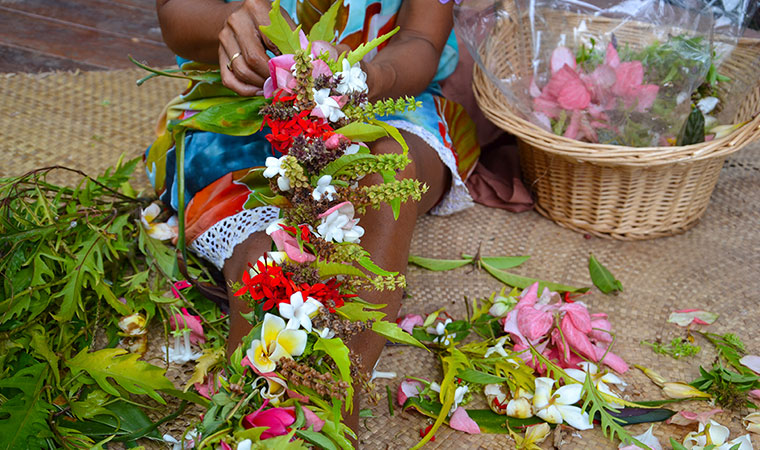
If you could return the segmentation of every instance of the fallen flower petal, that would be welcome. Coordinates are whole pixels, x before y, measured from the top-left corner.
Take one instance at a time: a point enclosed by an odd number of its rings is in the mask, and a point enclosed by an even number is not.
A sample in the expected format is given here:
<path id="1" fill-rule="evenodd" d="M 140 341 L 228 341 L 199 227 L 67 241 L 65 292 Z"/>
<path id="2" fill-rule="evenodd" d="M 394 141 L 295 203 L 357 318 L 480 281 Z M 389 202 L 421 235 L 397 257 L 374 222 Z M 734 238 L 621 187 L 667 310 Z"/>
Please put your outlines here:
<path id="1" fill-rule="evenodd" d="M 742 419 L 742 424 L 745 428 L 748 431 L 755 434 L 760 434 L 760 412 L 756 412 L 750 414 L 746 416 Z"/>
<path id="2" fill-rule="evenodd" d="M 397 394 L 397 402 L 399 406 L 403 406 L 409 397 L 417 397 L 424 388 L 423 383 L 415 380 L 406 379 L 401 382 L 398 389 Z"/>
<path id="3" fill-rule="evenodd" d="M 670 398 L 676 399 L 699 398 L 711 398 L 710 394 L 701 391 L 688 384 L 677 382 L 665 382 L 662 387 L 664 394 Z"/>
<path id="4" fill-rule="evenodd" d="M 718 318 L 718 314 L 696 309 L 686 309 L 684 310 L 678 310 L 670 314 L 670 315 L 667 321 L 670 323 L 674 323 L 680 326 L 688 326 L 692 324 L 707 325 L 712 324 Z"/>
<path id="5" fill-rule="evenodd" d="M 663 387 L 667 380 L 663 377 L 653 370 L 639 365 L 635 365 L 633 366 L 642 371 L 645 375 L 659 387 Z"/>
<path id="6" fill-rule="evenodd" d="M 722 409 L 717 408 L 706 412 L 698 413 L 684 410 L 680 411 L 675 415 L 668 419 L 665 423 L 684 426 L 694 423 L 707 424 L 712 416 L 723 411 Z"/>
<path id="7" fill-rule="evenodd" d="M 740 363 L 754 372 L 760 375 L 760 356 L 754 355 L 746 355 L 740 359 Z"/>
<path id="8" fill-rule="evenodd" d="M 467 412 L 464 408 L 460 406 L 455 410 L 450 419 L 449 425 L 456 430 L 465 432 L 469 434 L 480 434 L 480 429 L 476 422 L 470 418 Z"/>
<path id="9" fill-rule="evenodd" d="M 645 445 L 651 450 L 662 450 L 662 447 L 658 439 L 654 436 L 653 431 L 653 425 L 650 425 L 649 429 L 645 433 L 635 436 L 634 435 L 634 439 Z M 621 444 L 618 446 L 619 450 L 635 450 L 641 448 L 633 444 L 625 445 Z"/>
<path id="10" fill-rule="evenodd" d="M 415 314 L 408 314 L 402 318 L 398 323 L 399 327 L 411 335 L 414 327 L 423 325 L 423 319 L 421 315 Z"/>

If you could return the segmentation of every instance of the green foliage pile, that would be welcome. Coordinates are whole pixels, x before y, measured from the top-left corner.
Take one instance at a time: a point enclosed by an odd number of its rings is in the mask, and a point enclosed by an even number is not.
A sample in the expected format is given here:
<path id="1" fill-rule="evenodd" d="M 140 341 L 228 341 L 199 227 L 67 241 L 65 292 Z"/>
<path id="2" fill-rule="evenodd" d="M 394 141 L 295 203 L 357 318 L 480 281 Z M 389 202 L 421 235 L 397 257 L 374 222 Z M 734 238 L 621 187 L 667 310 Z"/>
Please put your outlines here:
<path id="1" fill-rule="evenodd" d="M 173 393 L 173 385 L 164 375 L 164 369 L 140 360 L 137 355 L 115 348 L 120 338 L 118 324 L 120 317 L 139 312 L 149 318 L 166 314 L 156 304 L 176 301 L 162 295 L 178 277 L 174 253 L 169 247 L 149 237 L 140 223 L 140 208 L 147 206 L 151 199 L 138 198 L 128 181 L 137 164 L 137 159 L 120 163 L 97 178 L 90 178 L 81 172 L 59 167 L 40 169 L 17 178 L 0 179 L 0 449 L 37 448 L 98 448 L 110 441 L 121 441 L 132 447 L 138 438 L 162 439 L 138 402 L 151 398 L 160 403 L 166 402 L 159 392 Z M 48 175 L 54 170 L 75 172 L 83 178 L 74 188 L 47 182 Z"/>

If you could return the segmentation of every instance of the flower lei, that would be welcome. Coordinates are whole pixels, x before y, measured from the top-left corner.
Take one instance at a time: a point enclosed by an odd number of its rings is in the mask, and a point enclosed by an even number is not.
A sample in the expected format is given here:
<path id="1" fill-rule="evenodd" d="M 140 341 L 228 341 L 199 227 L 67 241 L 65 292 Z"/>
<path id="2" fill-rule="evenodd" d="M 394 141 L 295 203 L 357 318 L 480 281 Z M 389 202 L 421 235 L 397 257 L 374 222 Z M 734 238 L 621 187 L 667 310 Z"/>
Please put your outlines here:
<path id="1" fill-rule="evenodd" d="M 344 344 L 354 335 L 369 329 L 393 341 L 423 346 L 394 323 L 382 321 L 384 314 L 376 310 L 385 306 L 367 303 L 356 296 L 361 289 L 392 290 L 405 286 L 404 276 L 378 267 L 360 244 L 364 231 L 356 215 L 389 203 L 397 218 L 401 202 L 420 198 L 425 188 L 418 180 L 396 180 L 394 175 L 409 163 L 406 144 L 398 131 L 375 117 L 416 108 L 419 104 L 412 98 L 368 103 L 366 77 L 359 64 L 363 56 L 389 38 L 396 30 L 339 56 L 327 41 L 333 40 L 336 3 L 306 35 L 299 28 L 291 30 L 280 13 L 278 0 L 273 3 L 270 14 L 271 25 L 260 28 L 282 53 L 269 60 L 270 77 L 264 85 L 264 99 L 237 99 L 175 122 L 175 142 L 180 142 L 182 127 L 216 131 L 224 121 L 229 133 L 251 133 L 263 128 L 274 152 L 262 168 L 252 169 L 249 178 L 261 181 L 250 195 L 246 207 L 269 205 L 280 207 L 280 217 L 265 229 L 277 248 L 250 264 L 233 294 L 248 303 L 254 312 L 246 316 L 254 328 L 225 364 L 219 353 L 207 352 L 200 359 L 193 379 L 199 392 L 210 398 L 209 408 L 193 431 L 201 448 L 303 448 L 310 444 L 328 448 L 352 448 L 349 438 L 356 436 L 342 421 L 342 411 L 351 411 L 355 388 L 369 385 L 359 357 Z M 387 136 L 394 138 L 404 149 L 402 154 L 372 155 L 365 143 Z M 384 181 L 378 185 L 359 185 L 359 179 L 378 172 Z M 240 108 L 251 110 L 251 114 L 238 120 Z M 196 82 L 208 74 L 187 74 Z M 182 236 L 183 220 L 180 210 L 179 230 Z"/>

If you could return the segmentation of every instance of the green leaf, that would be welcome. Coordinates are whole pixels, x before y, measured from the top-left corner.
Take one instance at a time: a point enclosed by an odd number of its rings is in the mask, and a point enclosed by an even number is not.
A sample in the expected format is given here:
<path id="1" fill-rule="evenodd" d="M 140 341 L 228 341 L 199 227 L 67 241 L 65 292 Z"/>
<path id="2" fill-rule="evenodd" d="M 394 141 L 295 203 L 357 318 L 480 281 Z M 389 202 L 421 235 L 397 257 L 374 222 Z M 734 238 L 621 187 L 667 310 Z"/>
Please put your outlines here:
<path id="1" fill-rule="evenodd" d="M 111 411 L 105 408 L 110 399 L 110 396 L 102 390 L 97 389 L 88 393 L 85 400 L 74 401 L 69 404 L 72 412 L 75 417 L 81 420 L 90 419 L 97 415 L 106 415 L 113 414 Z"/>
<path id="2" fill-rule="evenodd" d="M 486 373 L 475 369 L 470 368 L 466 368 L 459 371 L 457 376 L 463 380 L 471 383 L 480 384 L 490 384 L 503 383 L 508 382 L 506 378 L 501 377 Z"/>
<path id="3" fill-rule="evenodd" d="M 209 372 L 211 368 L 225 361 L 226 355 L 226 349 L 219 347 L 221 348 L 206 348 L 196 362 L 193 374 L 187 381 L 184 388 L 184 392 L 187 392 L 190 387 L 197 383 L 202 383 L 204 379 Z"/>
<path id="4" fill-rule="evenodd" d="M 87 420 L 71 421 L 65 421 L 66 427 L 78 430 L 90 437 L 96 439 L 104 439 L 113 435 L 115 441 L 133 441 L 141 437 L 147 437 L 157 440 L 161 439 L 160 434 L 155 430 L 154 425 L 142 409 L 135 405 L 124 401 L 118 401 L 105 406 L 108 414 L 98 414 Z"/>
<path id="5" fill-rule="evenodd" d="M 497 434 L 508 434 L 508 428 L 519 429 L 544 422 L 543 420 L 535 416 L 527 419 L 519 419 L 497 414 L 489 409 L 468 409 L 467 412 L 470 418 L 474 420 L 478 425 L 482 433 Z M 426 416 L 433 418 L 437 418 L 440 413 L 442 405 L 438 402 L 427 401 L 418 397 L 410 397 L 403 406 L 404 410 L 411 408 Z"/>
<path id="6" fill-rule="evenodd" d="M 335 27 L 337 14 L 343 3 L 342 1 L 335 1 L 324 14 L 322 14 L 318 22 L 312 26 L 309 32 L 308 37 L 309 42 L 319 41 L 317 40 L 331 42 L 336 38 Z"/>
<path id="7" fill-rule="evenodd" d="M 502 270 L 513 268 L 519 266 L 530 258 L 530 256 L 514 256 L 512 257 L 481 257 L 480 260 L 494 268 Z M 463 258 L 468 258 L 472 259 L 472 256 L 468 255 L 462 255 Z"/>
<path id="8" fill-rule="evenodd" d="M 591 253 L 589 256 L 589 270 L 592 281 L 595 286 L 600 289 L 603 293 L 608 294 L 618 291 L 622 292 L 623 288 L 622 283 L 613 276 L 610 271 L 603 266 Z"/>
<path id="9" fill-rule="evenodd" d="M 398 324 L 380 320 L 373 323 L 372 328 L 373 331 L 393 342 L 407 344 L 428 350 L 427 347 L 412 336 L 400 328 L 396 325 Z"/>
<path id="10" fill-rule="evenodd" d="M 405 157 L 408 153 L 408 146 L 405 141 L 405 140 L 397 128 L 385 122 L 375 119 L 371 119 L 370 122 L 372 124 L 380 127 L 384 129 L 386 133 L 399 143 L 402 148 Z"/>
<path id="11" fill-rule="evenodd" d="M 378 37 L 367 43 L 359 45 L 356 49 L 348 53 L 346 57 L 348 60 L 350 65 L 352 66 L 362 60 L 365 55 L 380 45 L 398 32 L 401 27 L 397 27 L 387 33 Z"/>
<path id="12" fill-rule="evenodd" d="M 669 438 L 670 443 L 673 449 L 674 450 L 687 450 L 687 448 L 680 443 L 675 440 L 671 437 L 672 438 Z"/>
<path id="13" fill-rule="evenodd" d="M 369 256 L 366 255 L 359 258 L 358 262 L 360 266 L 373 273 L 377 275 L 384 276 L 393 276 L 398 275 L 398 272 L 393 272 L 385 270 L 375 264 Z"/>
<path id="14" fill-rule="evenodd" d="M 329 450 L 337 450 L 338 447 L 329 438 L 322 434 L 314 431 L 306 430 L 296 430 L 295 435 L 300 438 L 314 445 L 318 448 Z M 339 4 L 342 2 L 337 2 L 334 4 Z"/>
<path id="15" fill-rule="evenodd" d="M 209 400 L 202 396 L 193 392 L 185 392 L 180 390 L 174 389 L 160 389 L 160 391 L 166 394 L 201 406 L 205 408 L 208 408 L 210 404 Z"/>
<path id="16" fill-rule="evenodd" d="M 208 108 L 179 123 L 178 125 L 193 129 L 237 136 L 250 136 L 261 129 L 263 118 L 258 112 L 268 101 L 262 97 L 254 97 L 252 98 L 244 98 L 238 101 L 222 104 Z"/>
<path id="17" fill-rule="evenodd" d="M 370 142 L 388 136 L 387 132 L 384 127 L 365 123 L 353 122 L 334 131 L 339 134 L 341 134 L 353 141 L 360 142 Z"/>
<path id="18" fill-rule="evenodd" d="M 51 349 L 49 345 L 49 339 L 44 329 L 41 325 L 38 325 L 33 328 L 30 333 L 31 337 L 29 345 L 36 353 L 48 362 L 55 378 L 56 386 L 60 386 L 59 358 Z"/>
<path id="19" fill-rule="evenodd" d="M 293 31 L 281 12 L 279 0 L 275 0 L 272 4 L 269 14 L 270 22 L 270 26 L 259 26 L 260 31 L 284 54 L 294 54 L 301 49 L 299 37 L 300 25 Z"/>
<path id="20" fill-rule="evenodd" d="M 353 386 L 350 385 L 351 381 L 350 367 L 349 350 L 340 338 L 326 339 L 319 337 L 313 347 L 315 351 L 319 350 L 323 351 L 332 358 L 339 370 L 342 380 L 348 382 L 350 387 L 346 396 L 346 408 L 350 409 L 354 390 Z"/>
<path id="21" fill-rule="evenodd" d="M 0 448 L 9 450 L 22 449 L 48 448 L 44 438 L 53 436 L 47 421 L 48 413 L 54 408 L 42 399 L 42 389 L 47 379 L 47 364 L 41 363 L 20 370 L 10 377 L 0 380 L 0 387 L 17 389 L 21 392 L 5 401 L 0 406 Z"/>
<path id="22" fill-rule="evenodd" d="M 370 304 L 356 301 L 345 303 L 340 308 L 336 308 L 336 312 L 350 321 L 358 321 L 365 322 L 371 319 L 380 320 L 387 315 L 380 311 L 373 311 L 370 309 L 380 309 L 387 305 Z"/>
<path id="23" fill-rule="evenodd" d="M 452 260 L 428 258 L 413 255 L 409 255 L 408 263 L 410 263 L 432 271 L 445 271 L 454 269 L 472 263 L 472 259 Z"/>
<path id="24" fill-rule="evenodd" d="M 366 153 L 357 153 L 349 155 L 344 155 L 337 159 L 331 162 L 321 170 L 319 176 L 330 175 L 334 178 L 343 173 L 347 173 L 351 171 L 351 167 L 357 163 L 359 163 L 371 160 L 376 160 L 378 156 Z"/>
<path id="25" fill-rule="evenodd" d="M 162 404 L 166 403 L 158 394 L 157 389 L 173 389 L 173 385 L 164 375 L 164 370 L 158 367 L 139 360 L 140 355 L 129 353 L 122 349 L 107 348 L 89 354 L 86 346 L 82 351 L 73 358 L 65 362 L 74 375 L 84 370 L 93 378 L 104 391 L 117 397 L 121 395 L 108 379 L 111 378 L 124 389 L 131 393 L 140 395 L 145 394 Z"/>
<path id="26" fill-rule="evenodd" d="M 351 265 L 339 263 L 330 263 L 321 261 L 317 261 L 316 264 L 319 275 L 322 279 L 333 277 L 339 275 L 348 275 L 366 278 L 366 275 L 359 269 Z"/>
<path id="27" fill-rule="evenodd" d="M 549 282 L 532 278 L 524 277 L 506 272 L 495 268 L 484 262 L 480 264 L 485 270 L 500 281 L 510 286 L 525 289 L 537 281 L 539 284 L 539 293 L 544 288 L 548 288 L 553 291 L 558 292 L 580 293 L 588 291 L 588 288 L 582 288 L 559 284 Z"/>
<path id="28" fill-rule="evenodd" d="M 677 146 L 682 146 L 695 144 L 704 142 L 705 138 L 705 121 L 704 116 L 700 109 L 694 106 L 692 106 L 691 112 L 679 133 L 676 143 Z"/>

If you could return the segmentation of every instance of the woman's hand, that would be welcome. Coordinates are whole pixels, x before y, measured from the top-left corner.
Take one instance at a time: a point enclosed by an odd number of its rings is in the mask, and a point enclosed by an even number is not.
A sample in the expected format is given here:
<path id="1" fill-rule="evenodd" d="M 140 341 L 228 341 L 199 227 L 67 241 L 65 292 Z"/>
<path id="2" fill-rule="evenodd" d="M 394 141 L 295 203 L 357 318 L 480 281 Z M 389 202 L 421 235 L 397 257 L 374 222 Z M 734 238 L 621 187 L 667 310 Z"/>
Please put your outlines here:
<path id="1" fill-rule="evenodd" d="M 218 36 L 219 42 L 219 64 L 224 85 L 243 96 L 261 95 L 264 82 L 269 76 L 267 49 L 273 52 L 277 52 L 276 47 L 260 32 L 259 27 L 270 25 L 269 15 L 271 5 L 268 0 L 245 0 L 239 8 L 230 14 Z M 285 18 L 294 29 L 294 21 L 285 13 Z"/>

